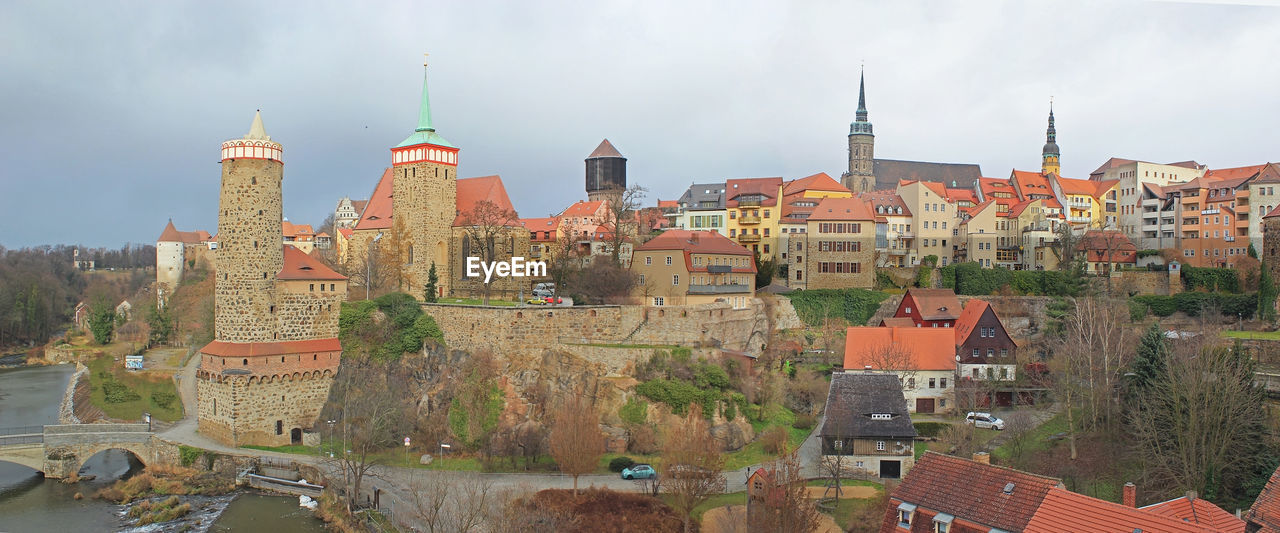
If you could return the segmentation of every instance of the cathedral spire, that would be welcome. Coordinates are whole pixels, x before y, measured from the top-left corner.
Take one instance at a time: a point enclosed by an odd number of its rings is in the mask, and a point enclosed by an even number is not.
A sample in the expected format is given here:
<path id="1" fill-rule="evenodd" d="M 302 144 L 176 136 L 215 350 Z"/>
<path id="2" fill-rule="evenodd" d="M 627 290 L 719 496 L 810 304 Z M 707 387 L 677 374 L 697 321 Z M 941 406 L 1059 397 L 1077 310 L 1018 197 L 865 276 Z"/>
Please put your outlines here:
<path id="1" fill-rule="evenodd" d="M 1051 96 L 1048 120 L 1048 126 L 1046 132 L 1046 142 L 1042 150 L 1042 174 L 1046 175 L 1052 173 L 1057 175 L 1060 171 L 1060 149 L 1056 142 L 1056 135 L 1055 120 L 1053 110 L 1053 101 Z"/>
<path id="2" fill-rule="evenodd" d="M 415 131 L 419 132 L 430 131 L 434 131 L 431 116 L 428 86 L 427 64 L 424 59 L 424 76 L 420 106 L 420 111 L 418 125 Z"/>
<path id="3" fill-rule="evenodd" d="M 865 102 L 865 71 L 860 73 L 859 97 L 859 101 L 857 110 L 856 119 L 859 122 L 868 122 L 868 114 Z"/>

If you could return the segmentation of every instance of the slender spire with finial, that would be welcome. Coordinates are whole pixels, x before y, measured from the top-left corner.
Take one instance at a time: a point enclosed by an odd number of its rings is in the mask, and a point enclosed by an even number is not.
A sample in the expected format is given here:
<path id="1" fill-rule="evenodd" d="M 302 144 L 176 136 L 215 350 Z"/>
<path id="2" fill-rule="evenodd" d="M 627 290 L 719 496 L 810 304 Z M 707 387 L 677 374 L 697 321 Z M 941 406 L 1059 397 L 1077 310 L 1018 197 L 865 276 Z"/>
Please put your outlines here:
<path id="1" fill-rule="evenodd" d="M 1051 95 L 1050 104 L 1050 110 L 1048 118 L 1048 126 L 1046 132 L 1046 142 L 1042 151 L 1042 174 L 1046 175 L 1051 173 L 1056 174 L 1060 172 L 1060 149 L 1056 142 L 1056 135 L 1055 120 L 1053 110 L 1053 99 Z"/>
<path id="2" fill-rule="evenodd" d="M 857 111 L 857 122 L 867 122 L 868 118 L 868 114 L 865 101 L 865 68 L 864 66 L 861 73 L 860 71 L 859 101 Z"/>
<path id="3" fill-rule="evenodd" d="M 415 131 L 421 132 L 426 131 L 435 131 L 432 123 L 428 87 L 427 64 L 426 58 L 429 54 L 424 54 L 424 77 L 420 107 L 419 123 Z"/>

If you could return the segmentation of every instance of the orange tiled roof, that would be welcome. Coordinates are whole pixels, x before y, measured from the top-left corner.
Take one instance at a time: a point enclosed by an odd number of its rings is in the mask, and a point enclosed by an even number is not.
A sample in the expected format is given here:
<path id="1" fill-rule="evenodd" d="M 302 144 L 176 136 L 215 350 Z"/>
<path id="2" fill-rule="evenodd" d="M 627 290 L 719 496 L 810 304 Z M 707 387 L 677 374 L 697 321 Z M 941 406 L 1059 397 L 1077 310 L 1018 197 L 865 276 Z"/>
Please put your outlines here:
<path id="1" fill-rule="evenodd" d="M 879 325 L 879 327 L 915 327 L 915 322 L 911 318 L 905 317 L 889 317 L 883 319 Z"/>
<path id="2" fill-rule="evenodd" d="M 787 195 L 798 194 L 808 190 L 840 192 L 852 192 L 825 173 L 820 173 L 790 181 L 785 184 L 783 190 L 783 196 Z"/>
<path id="3" fill-rule="evenodd" d="M 991 306 L 984 300 L 971 299 L 964 308 L 960 316 L 954 324 L 956 345 L 962 344 L 969 336 L 986 310 Z"/>
<path id="4" fill-rule="evenodd" d="M 1140 510 L 1177 519 L 1195 524 L 1207 526 L 1220 533 L 1244 533 L 1246 524 L 1243 520 L 1202 498 L 1191 499 L 1184 496 L 1167 501 L 1143 507 Z"/>
<path id="5" fill-rule="evenodd" d="M 1280 533 L 1280 467 L 1272 475 L 1258 496 L 1245 517 L 1248 522 L 1262 527 L 1258 533 Z"/>
<path id="6" fill-rule="evenodd" d="M 637 251 L 652 250 L 682 250 L 693 253 L 752 256 L 752 252 L 715 231 L 699 231 L 672 229 L 662 233 L 636 248 Z"/>
<path id="7" fill-rule="evenodd" d="M 927 510 L 950 514 L 961 520 L 1007 531 L 1023 531 L 1050 490 L 1061 486 L 1061 480 L 928 451 L 919 460 L 892 495 L 894 499 L 916 505 Z M 897 513 L 891 504 L 886 513 Z M 1011 491 L 1004 491 L 1012 483 Z"/>
<path id="8" fill-rule="evenodd" d="M 1086 252 L 1086 259 L 1091 262 L 1130 263 L 1136 263 L 1137 258 L 1136 254 L 1137 249 L 1130 239 L 1121 232 L 1116 230 L 1090 230 L 1081 237 L 1080 242 L 1077 246 L 1077 250 Z M 1111 259 L 1107 259 L 1109 251 Z"/>
<path id="9" fill-rule="evenodd" d="M 950 188 L 945 188 L 946 196 L 952 200 L 957 202 L 962 201 L 967 201 L 974 204 L 978 203 L 976 195 L 974 191 L 970 189 Z"/>
<path id="10" fill-rule="evenodd" d="M 875 215 L 860 198 L 823 198 L 813 210 L 807 220 L 868 221 L 874 221 Z"/>
<path id="11" fill-rule="evenodd" d="M 578 201 L 573 204 L 561 212 L 558 217 L 587 217 L 594 216 L 606 207 L 607 202 L 603 201 Z"/>
<path id="12" fill-rule="evenodd" d="M 374 190 L 361 213 L 360 218 L 354 228 L 356 230 L 370 230 L 390 228 L 392 224 L 393 206 L 392 200 L 393 176 L 391 168 L 386 168 L 376 185 Z"/>
<path id="13" fill-rule="evenodd" d="M 313 228 L 308 224 L 294 224 L 285 219 L 282 223 L 282 233 L 284 237 L 288 238 L 292 237 L 296 240 L 306 241 L 315 236 Z"/>
<path id="14" fill-rule="evenodd" d="M 308 254 L 291 245 L 285 245 L 284 249 L 282 270 L 278 273 L 277 279 L 286 280 L 346 280 L 347 278 L 336 272 Z"/>
<path id="15" fill-rule="evenodd" d="M 678 208 L 678 200 L 659 200 L 657 203 L 657 207 L 662 208 Z"/>
<path id="16" fill-rule="evenodd" d="M 506 191 L 500 176 L 496 175 L 461 179 L 457 180 L 456 209 L 457 214 L 452 225 L 457 226 L 462 224 L 465 214 L 473 210 L 478 202 L 487 200 L 501 209 L 515 213 L 515 210 Z"/>
<path id="17" fill-rule="evenodd" d="M 266 356 L 320 352 L 340 352 L 342 348 L 338 338 L 309 340 L 270 342 L 236 343 L 214 340 L 201 349 L 201 353 L 215 356 L 230 357 Z"/>
<path id="18" fill-rule="evenodd" d="M 354 234 L 354 230 L 350 228 L 340 228 L 336 231 L 345 238 L 349 238 Z"/>
<path id="19" fill-rule="evenodd" d="M 777 198 L 782 182 L 782 177 L 768 177 L 766 178 L 754 178 L 732 179 L 726 180 L 725 186 L 727 207 L 738 207 L 737 196 L 749 194 L 762 194 L 761 206 L 777 206 Z"/>
<path id="20" fill-rule="evenodd" d="M 903 213 L 883 213 L 883 215 L 890 216 L 911 216 L 911 211 L 899 194 L 894 190 L 882 190 L 859 193 L 858 197 L 870 203 L 870 208 L 878 214 L 882 214 L 876 209 L 882 207 L 886 210 L 901 208 Z"/>
<path id="21" fill-rule="evenodd" d="M 910 327 L 848 327 L 846 334 L 844 361 L 844 369 L 861 369 L 869 365 L 874 370 L 920 370 L 924 371 L 945 370 L 955 370 L 955 355 L 954 332 L 947 328 L 917 328 L 914 324 Z M 877 363 L 877 351 L 890 347 L 900 348 L 910 355 L 911 361 L 915 368 L 878 368 L 881 364 Z"/>
<path id="22" fill-rule="evenodd" d="M 1215 169 L 1207 170 L 1204 177 L 1209 180 L 1241 180 L 1246 179 L 1255 175 L 1262 171 L 1268 165 L 1264 164 L 1254 165 L 1221 169 Z"/>
<path id="23" fill-rule="evenodd" d="M 940 320 L 954 320 L 958 318 L 961 312 L 961 304 L 952 289 L 923 289 L 917 288 L 908 290 L 904 298 L 908 296 L 913 299 L 920 315 L 923 320 L 931 321 Z"/>
<path id="24" fill-rule="evenodd" d="M 1135 531 L 1171 533 L 1213 533 L 1214 529 L 1154 513 L 1074 493 L 1058 486 L 1049 490 L 1023 531 L 1027 533 L 1058 533 L 1070 531 L 1086 531 L 1092 533 L 1131 533 Z"/>
<path id="25" fill-rule="evenodd" d="M 157 242 L 181 242 L 185 244 L 196 244 L 204 242 L 209 242 L 212 240 L 210 234 L 206 231 L 202 230 L 192 231 L 179 231 L 174 227 L 171 218 L 167 224 L 161 235 L 157 238 Z"/>
<path id="26" fill-rule="evenodd" d="M 559 221 L 559 217 L 545 217 L 541 218 L 524 218 L 519 220 L 525 229 L 531 233 L 531 240 L 534 242 L 544 242 L 553 241 L 558 238 Z M 542 233 L 548 233 L 547 237 L 542 237 Z"/>

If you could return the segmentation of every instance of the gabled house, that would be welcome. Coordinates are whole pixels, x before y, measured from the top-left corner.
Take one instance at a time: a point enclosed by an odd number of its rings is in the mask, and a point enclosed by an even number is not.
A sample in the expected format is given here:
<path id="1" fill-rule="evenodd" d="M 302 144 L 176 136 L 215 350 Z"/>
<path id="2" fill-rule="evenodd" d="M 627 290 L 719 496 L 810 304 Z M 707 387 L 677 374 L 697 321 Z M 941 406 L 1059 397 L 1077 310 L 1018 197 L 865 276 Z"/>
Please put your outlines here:
<path id="1" fill-rule="evenodd" d="M 910 318 L 919 327 L 953 327 L 962 310 L 959 300 L 951 289 L 912 289 L 907 291 L 894 314 L 895 317 L 903 317 Z"/>
<path id="2" fill-rule="evenodd" d="M 952 328 L 922 328 L 910 327 L 849 327 L 846 332 L 844 368 L 852 372 L 866 371 L 887 372 L 899 379 L 904 404 L 909 412 L 929 413 L 951 411 L 954 407 L 954 391 L 956 368 L 953 346 L 955 335 Z"/>
<path id="3" fill-rule="evenodd" d="M 1166 501 L 1142 507 L 1141 510 L 1184 521 L 1193 524 L 1210 527 L 1215 531 L 1226 533 L 1246 533 L 1246 523 L 1240 518 L 1203 498 L 1198 498 L 1196 492 L 1192 491 L 1183 496 Z M 1125 493 L 1125 505 L 1131 505 L 1136 498 L 1129 498 L 1129 493 L 1137 490 L 1132 484 L 1128 484 L 1124 487 Z"/>
<path id="4" fill-rule="evenodd" d="M 844 469 L 865 475 L 887 479 L 896 479 L 907 474 L 914 465 L 914 441 L 917 433 L 911 421 L 897 376 L 885 373 L 848 372 L 832 375 L 825 411 L 826 417 L 820 432 L 823 456 L 836 458 Z"/>
<path id="5" fill-rule="evenodd" d="M 1017 345 L 1010 336 L 993 308 L 984 300 L 970 299 L 955 324 L 955 354 L 960 377 L 975 380 L 1016 380 L 1016 361 Z"/>
<path id="6" fill-rule="evenodd" d="M 1023 532 L 1049 491 L 1054 488 L 1063 486 L 1060 480 L 989 464 L 989 456 L 977 454 L 978 461 L 928 451 L 919 460 L 913 470 L 892 494 L 880 529 L 880 533 L 995 532 Z"/>
<path id="7" fill-rule="evenodd" d="M 1085 254 L 1086 266 L 1086 271 L 1101 275 L 1109 274 L 1122 268 L 1136 266 L 1137 258 L 1137 248 L 1125 234 L 1116 230 L 1096 230 L 1085 233 L 1077 247 L 1077 252 Z"/>

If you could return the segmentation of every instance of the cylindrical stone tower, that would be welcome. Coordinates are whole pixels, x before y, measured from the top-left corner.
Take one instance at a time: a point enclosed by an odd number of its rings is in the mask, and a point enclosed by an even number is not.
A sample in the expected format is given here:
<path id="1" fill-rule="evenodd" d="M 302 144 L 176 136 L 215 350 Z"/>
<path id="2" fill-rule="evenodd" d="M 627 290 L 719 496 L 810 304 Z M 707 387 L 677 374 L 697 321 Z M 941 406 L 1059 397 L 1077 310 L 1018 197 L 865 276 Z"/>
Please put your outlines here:
<path id="1" fill-rule="evenodd" d="M 626 158 L 621 155 L 608 140 L 604 139 L 585 161 L 586 171 L 585 175 L 587 192 L 589 201 L 598 201 L 607 200 L 611 196 L 620 196 L 627 186 L 626 181 Z"/>
<path id="2" fill-rule="evenodd" d="M 260 113 L 254 117 L 249 133 L 242 138 L 227 141 L 222 144 L 222 171 L 220 195 L 217 249 L 215 255 L 216 272 L 215 293 L 215 340 L 240 343 L 272 341 L 276 339 L 273 296 L 276 277 L 283 265 L 282 236 L 282 147 L 265 134 Z"/>

